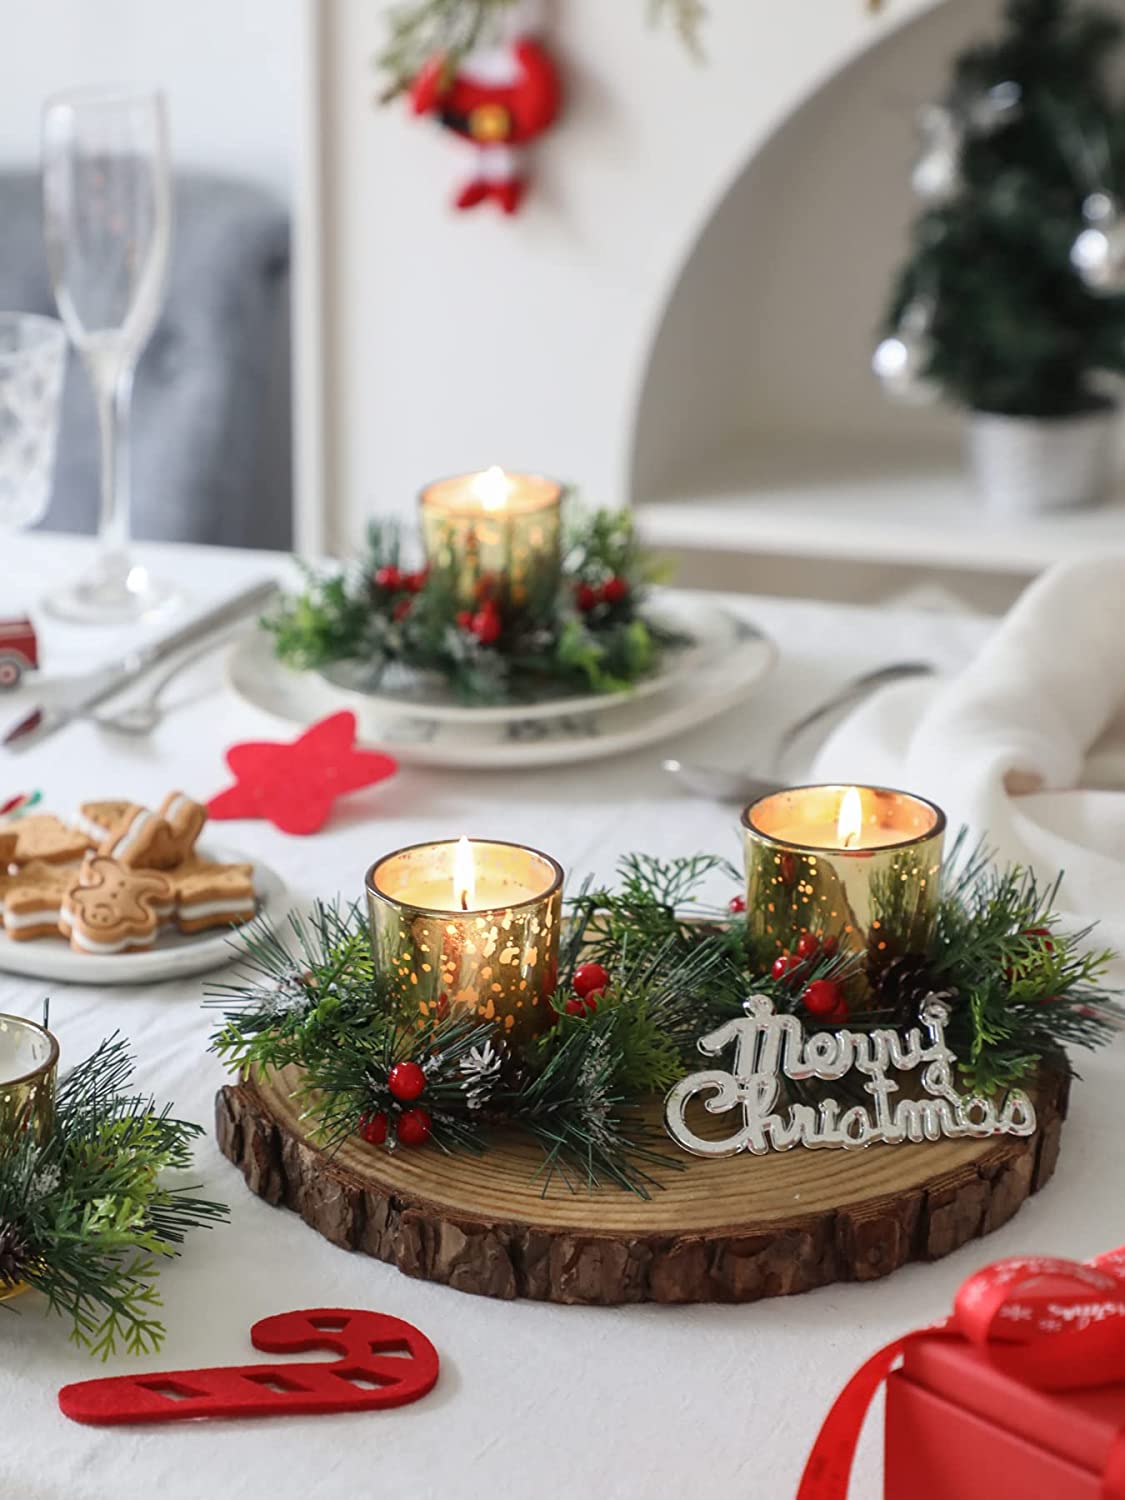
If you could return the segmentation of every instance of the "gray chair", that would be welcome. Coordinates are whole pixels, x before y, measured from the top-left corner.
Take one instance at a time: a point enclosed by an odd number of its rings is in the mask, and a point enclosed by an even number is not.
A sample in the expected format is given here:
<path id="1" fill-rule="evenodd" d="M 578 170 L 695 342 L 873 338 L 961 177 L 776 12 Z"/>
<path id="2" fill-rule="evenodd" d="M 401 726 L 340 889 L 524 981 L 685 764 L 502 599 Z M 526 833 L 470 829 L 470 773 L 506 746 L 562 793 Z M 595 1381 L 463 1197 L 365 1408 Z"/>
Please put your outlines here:
<path id="1" fill-rule="evenodd" d="M 292 531 L 288 333 L 289 224 L 285 209 L 260 188 L 216 177 L 191 174 L 177 179 L 169 291 L 162 317 L 138 367 L 133 416 L 133 531 L 138 538 L 289 548 Z M 0 172 L 0 308 L 56 314 L 45 264 L 39 177 L 31 172 Z M 98 510 L 98 445 L 95 411 L 86 372 L 72 357 L 67 383 L 55 490 L 46 528 L 87 533 L 95 529 Z"/>

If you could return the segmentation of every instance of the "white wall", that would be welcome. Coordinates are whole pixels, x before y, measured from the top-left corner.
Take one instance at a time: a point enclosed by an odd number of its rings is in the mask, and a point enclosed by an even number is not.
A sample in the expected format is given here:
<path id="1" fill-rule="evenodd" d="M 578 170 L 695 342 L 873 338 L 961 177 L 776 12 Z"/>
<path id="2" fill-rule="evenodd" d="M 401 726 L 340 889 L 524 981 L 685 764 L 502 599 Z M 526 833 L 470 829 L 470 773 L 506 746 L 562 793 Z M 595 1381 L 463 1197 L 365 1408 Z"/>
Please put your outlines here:
<path id="1" fill-rule="evenodd" d="M 537 468 L 580 483 L 591 500 L 616 504 L 629 498 L 633 427 L 653 341 L 686 257 L 746 161 L 804 99 L 863 49 L 933 6 L 938 0 L 898 0 L 873 18 L 860 0 L 729 0 L 710 5 L 707 66 L 694 66 L 668 33 L 652 33 L 644 0 L 562 0 L 552 30 L 570 79 L 570 110 L 559 131 L 537 151 L 538 183 L 524 216 L 505 223 L 488 208 L 458 218 L 446 204 L 465 163 L 457 142 L 399 108 L 376 112 L 371 66 L 388 0 L 321 0 L 325 47 L 322 129 L 326 190 L 315 219 L 326 231 L 323 266 L 326 442 L 325 476 L 316 490 L 305 484 L 306 514 L 325 515 L 328 542 L 350 544 L 372 512 L 409 514 L 417 488 L 435 474 L 494 463 Z"/>
<path id="2" fill-rule="evenodd" d="M 297 136 L 300 15 L 305 0 L 0 0 L 0 34 L 4 39 L 3 87 L 0 91 L 0 163 L 30 164 L 38 160 L 39 115 L 44 96 L 55 89 L 98 82 L 149 81 L 165 86 L 170 96 L 173 141 L 177 164 L 218 168 L 266 183 L 288 199 L 291 192 L 293 146 Z"/>

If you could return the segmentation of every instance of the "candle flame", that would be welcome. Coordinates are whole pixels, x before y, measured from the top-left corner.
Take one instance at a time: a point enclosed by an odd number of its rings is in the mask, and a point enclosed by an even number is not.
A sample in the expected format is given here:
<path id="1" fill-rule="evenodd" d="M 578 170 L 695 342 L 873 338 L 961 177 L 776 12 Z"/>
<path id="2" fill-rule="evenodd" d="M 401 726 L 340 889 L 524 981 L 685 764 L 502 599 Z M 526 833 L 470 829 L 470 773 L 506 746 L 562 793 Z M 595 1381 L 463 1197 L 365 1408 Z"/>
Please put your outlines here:
<path id="1" fill-rule="evenodd" d="M 466 912 L 476 905 L 476 882 L 475 863 L 472 848 L 467 837 L 462 837 L 456 845 L 453 874 L 454 907 Z"/>
<path id="2" fill-rule="evenodd" d="M 476 476 L 471 485 L 471 494 L 479 500 L 486 511 L 501 511 L 507 506 L 513 487 L 512 482 L 502 468 L 494 466 L 486 472 Z"/>
<path id="3" fill-rule="evenodd" d="M 841 802 L 837 825 L 837 836 L 842 849 L 851 849 L 858 845 L 862 832 L 864 817 L 862 798 L 858 788 L 852 786 L 845 794 Z"/>

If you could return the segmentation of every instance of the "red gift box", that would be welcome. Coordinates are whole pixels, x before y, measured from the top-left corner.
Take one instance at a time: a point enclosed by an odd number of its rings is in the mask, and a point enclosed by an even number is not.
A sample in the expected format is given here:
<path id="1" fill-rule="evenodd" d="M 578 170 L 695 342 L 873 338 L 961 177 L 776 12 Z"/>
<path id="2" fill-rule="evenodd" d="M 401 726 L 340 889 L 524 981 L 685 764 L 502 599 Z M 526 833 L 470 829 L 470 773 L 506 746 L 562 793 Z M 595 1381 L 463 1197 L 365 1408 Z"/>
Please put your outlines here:
<path id="1" fill-rule="evenodd" d="M 1076 1391 L 1042 1391 L 998 1370 L 987 1353 L 962 1340 L 921 1336 L 906 1346 L 902 1368 L 890 1375 L 887 1384 L 885 1446 L 885 1500 L 995 1500 L 1004 1493 L 1046 1500 L 1102 1500 L 1104 1475 L 1114 1445 L 1125 1426 L 1125 1383 Z"/>
<path id="2" fill-rule="evenodd" d="M 1086 1264 L 1041 1258 L 1001 1261 L 970 1277 L 957 1294 L 953 1314 L 943 1325 L 908 1335 L 875 1354 L 849 1381 L 826 1418 L 803 1475 L 797 1500 L 846 1500 L 855 1448 L 867 1410 L 884 1380 L 887 1384 L 885 1500 L 994 1500 L 998 1494 L 1019 1494 L 1029 1500 L 1125 1500 L 1125 1248 Z"/>

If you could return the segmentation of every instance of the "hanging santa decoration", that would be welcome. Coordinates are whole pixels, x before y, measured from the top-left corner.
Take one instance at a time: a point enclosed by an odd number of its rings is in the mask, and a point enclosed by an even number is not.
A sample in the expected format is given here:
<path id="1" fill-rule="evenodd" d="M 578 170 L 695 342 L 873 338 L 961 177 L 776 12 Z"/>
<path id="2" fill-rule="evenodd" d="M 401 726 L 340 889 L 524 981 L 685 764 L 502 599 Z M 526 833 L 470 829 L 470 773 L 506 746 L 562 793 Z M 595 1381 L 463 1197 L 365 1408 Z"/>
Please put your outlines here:
<path id="1" fill-rule="evenodd" d="M 409 95 L 416 115 L 433 115 L 443 126 L 473 146 L 476 167 L 455 197 L 456 208 L 466 211 L 491 200 L 507 214 L 517 213 L 527 192 L 527 146 L 556 123 L 561 107 L 561 86 L 558 71 L 545 45 L 530 34 L 517 33 L 494 46 L 470 51 L 452 61 L 445 53 L 432 56 L 413 81 Z"/>

